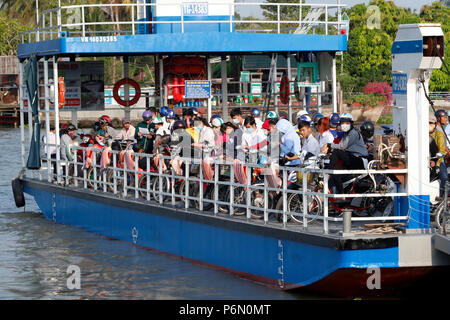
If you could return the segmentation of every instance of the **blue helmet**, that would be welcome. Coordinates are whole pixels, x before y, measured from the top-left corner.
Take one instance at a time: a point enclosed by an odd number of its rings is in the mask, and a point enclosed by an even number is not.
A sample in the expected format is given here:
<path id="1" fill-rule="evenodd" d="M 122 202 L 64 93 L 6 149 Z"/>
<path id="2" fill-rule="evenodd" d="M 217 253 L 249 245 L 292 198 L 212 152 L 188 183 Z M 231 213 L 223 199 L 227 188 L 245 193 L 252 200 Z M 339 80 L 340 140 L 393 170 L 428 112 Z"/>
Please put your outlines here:
<path id="1" fill-rule="evenodd" d="M 193 107 L 191 108 L 195 116 L 199 115 L 198 114 L 198 109 L 195 107 Z"/>
<path id="2" fill-rule="evenodd" d="M 311 123 L 312 121 L 313 120 L 309 117 L 311 116 L 306 115 L 302 115 L 298 120 L 298 122 L 306 122 Z"/>
<path id="3" fill-rule="evenodd" d="M 143 120 L 147 121 L 151 119 L 152 119 L 153 114 L 152 113 L 151 111 L 147 110 L 143 112 L 142 116 Z"/>
<path id="4" fill-rule="evenodd" d="M 338 113 L 332 113 L 330 117 L 330 126 L 333 127 L 337 127 L 339 125 L 340 121 L 340 117 Z"/>
<path id="5" fill-rule="evenodd" d="M 166 114 L 166 118 L 169 119 L 176 119 L 176 115 L 174 110 L 170 109 L 169 108 Z"/>
<path id="6" fill-rule="evenodd" d="M 251 112 L 254 117 L 259 117 L 260 115 L 260 110 L 257 108 L 253 108 Z"/>
<path id="7" fill-rule="evenodd" d="M 314 124 L 317 124 L 320 119 L 325 117 L 324 116 L 324 115 L 320 113 L 316 113 L 313 117 L 312 119 Z"/>
<path id="8" fill-rule="evenodd" d="M 161 108 L 160 112 L 162 116 L 166 116 L 169 109 L 167 108 L 169 107 L 164 106 L 162 107 Z"/>

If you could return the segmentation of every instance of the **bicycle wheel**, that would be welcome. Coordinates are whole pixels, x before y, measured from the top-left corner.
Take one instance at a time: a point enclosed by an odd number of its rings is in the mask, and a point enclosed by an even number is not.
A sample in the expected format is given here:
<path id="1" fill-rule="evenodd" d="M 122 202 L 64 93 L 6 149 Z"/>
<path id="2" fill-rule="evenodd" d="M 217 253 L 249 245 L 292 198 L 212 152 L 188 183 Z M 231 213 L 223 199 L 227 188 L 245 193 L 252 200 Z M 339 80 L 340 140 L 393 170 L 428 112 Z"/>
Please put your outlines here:
<path id="1" fill-rule="evenodd" d="M 250 205 L 253 207 L 262 208 L 260 209 L 251 209 L 251 218 L 256 219 L 262 219 L 264 216 L 264 206 L 265 202 L 264 195 L 264 190 L 256 189 L 252 189 L 250 196 L 251 197 L 251 201 Z M 267 207 L 268 209 L 272 208 L 272 204 L 273 200 L 271 193 L 267 192 L 268 199 L 268 203 Z M 264 187 L 264 183 L 259 183 L 252 186 L 260 187 Z"/>
<path id="2" fill-rule="evenodd" d="M 160 181 L 159 177 L 155 177 L 155 179 L 153 179 L 152 188 L 152 196 L 155 201 L 159 202 L 160 200 L 159 193 L 160 187 Z M 168 178 L 166 177 L 162 177 L 161 182 L 162 182 L 162 186 L 161 188 L 162 192 L 169 192 L 170 190 L 170 182 Z M 168 198 L 167 196 L 163 196 L 162 200 L 163 202 Z"/>
<path id="3" fill-rule="evenodd" d="M 311 223 L 315 221 L 319 215 L 322 215 L 322 202 L 318 196 L 307 196 L 307 206 L 308 214 L 313 217 L 306 217 L 307 224 Z M 287 207 L 289 212 L 294 212 L 303 213 L 303 195 L 299 194 L 291 194 L 287 200 Z M 292 220 L 302 225 L 303 225 L 303 216 L 291 215 Z"/>
<path id="4" fill-rule="evenodd" d="M 146 199 L 147 199 L 147 192 L 152 192 L 152 187 L 155 177 L 153 176 L 142 175 L 139 179 L 138 182 L 139 194 L 141 198 Z M 147 188 L 147 178 L 149 178 L 149 182 L 148 189 Z"/>

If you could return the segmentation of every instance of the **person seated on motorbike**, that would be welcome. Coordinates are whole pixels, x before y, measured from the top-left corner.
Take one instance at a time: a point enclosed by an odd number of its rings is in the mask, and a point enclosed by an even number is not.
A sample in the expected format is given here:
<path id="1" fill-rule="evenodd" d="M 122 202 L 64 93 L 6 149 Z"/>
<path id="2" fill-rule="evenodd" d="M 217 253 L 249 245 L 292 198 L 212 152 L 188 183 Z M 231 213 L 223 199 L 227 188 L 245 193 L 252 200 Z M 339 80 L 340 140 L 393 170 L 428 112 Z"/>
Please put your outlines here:
<path id="1" fill-rule="evenodd" d="M 74 153 L 73 147 L 75 144 L 74 145 L 74 140 L 76 136 L 76 132 L 77 128 L 72 124 L 71 123 L 67 125 L 66 129 L 66 133 L 64 133 L 61 137 L 61 160 L 65 160 L 70 162 L 73 161 Z"/>
<path id="2" fill-rule="evenodd" d="M 312 132 L 315 138 L 318 139 L 320 132 L 320 125 L 319 123 L 320 119 L 324 118 L 324 115 L 320 113 L 317 113 L 313 115 L 312 120 L 313 128 Z"/>
<path id="3" fill-rule="evenodd" d="M 448 121 L 447 111 L 440 109 L 435 112 L 435 116 L 437 120 L 436 127 L 436 129 L 444 134 L 446 145 L 446 153 L 450 155 L 450 139 L 446 138 L 448 137 L 447 133 Z"/>
<path id="4" fill-rule="evenodd" d="M 192 144 L 193 147 L 201 151 L 200 156 L 203 158 L 210 157 L 212 153 L 213 149 L 215 145 L 215 135 L 213 129 L 209 125 L 205 118 L 198 118 L 194 120 L 194 124 L 195 128 L 199 131 L 199 137 L 198 142 Z M 195 156 L 199 155 L 197 152 Z"/>
<path id="5" fill-rule="evenodd" d="M 224 140 L 225 135 L 223 131 L 222 132 L 223 120 L 219 117 L 214 117 L 211 122 L 211 126 L 214 132 L 215 138 L 215 145 L 221 150 L 223 149 L 223 143 L 227 140 Z M 221 154 L 222 151 L 220 151 Z"/>
<path id="6" fill-rule="evenodd" d="M 151 122 L 153 114 L 150 110 L 145 110 L 142 115 L 143 120 L 137 124 L 134 137 L 137 141 L 136 145 L 140 152 L 149 153 L 153 151 L 155 135 L 155 125 Z"/>
<path id="7" fill-rule="evenodd" d="M 446 154 L 445 143 L 445 134 L 441 131 L 437 129 L 437 121 L 436 117 L 432 114 L 430 114 L 429 119 L 429 133 L 431 140 L 432 138 L 431 145 L 434 142 L 437 147 L 437 152 L 435 148 L 430 147 L 430 153 L 433 153 L 431 157 L 435 157 L 438 152 L 439 153 Z M 436 166 L 439 168 L 440 192 L 440 197 L 443 197 L 445 192 L 445 185 L 448 180 L 448 175 L 447 170 L 444 159 L 442 158 L 435 160 L 430 160 L 430 167 L 433 168 Z"/>
<path id="8" fill-rule="evenodd" d="M 333 143 L 335 137 L 333 135 L 330 130 L 330 120 L 327 116 L 323 118 L 319 119 L 318 127 L 319 129 L 319 133 L 318 138 L 320 150 L 321 153 L 326 153 L 326 145 Z"/>
<path id="9" fill-rule="evenodd" d="M 275 111 L 271 111 L 267 113 L 266 118 L 267 119 L 273 119 L 278 121 L 280 118 L 278 114 L 278 113 L 275 112 Z"/>
<path id="10" fill-rule="evenodd" d="M 368 152 L 361 134 L 353 127 L 354 120 L 352 115 L 348 113 L 343 113 L 340 117 L 340 126 L 343 133 L 342 139 L 335 138 L 334 142 L 328 145 L 327 152 L 331 152 L 330 161 L 326 166 L 327 169 L 345 169 L 349 170 L 354 169 L 364 169 L 364 162 L 363 158 L 368 158 Z M 333 193 L 343 193 L 342 175 L 337 174 L 335 175 L 331 175 L 330 184 Z"/>
<path id="11" fill-rule="evenodd" d="M 170 109 L 167 112 L 166 117 L 165 128 L 169 131 L 171 131 L 172 127 L 174 123 L 177 119 L 177 116 L 174 110 Z"/>
<path id="12" fill-rule="evenodd" d="M 189 128 L 193 127 L 193 121 L 194 115 L 193 110 L 189 108 L 190 109 L 184 109 L 182 115 L 182 119 L 185 123 L 186 128 Z"/>
<path id="13" fill-rule="evenodd" d="M 281 119 L 276 123 L 276 128 L 282 135 L 279 143 L 280 147 L 280 157 L 283 161 L 285 166 L 295 166 L 300 164 L 301 142 L 299 136 L 292 125 L 289 121 L 285 119 Z"/>
<path id="14" fill-rule="evenodd" d="M 237 137 L 235 134 L 235 130 L 236 128 L 232 122 L 227 122 L 222 125 L 221 130 L 222 131 L 224 136 L 223 139 L 224 140 L 223 147 L 223 152 L 222 159 L 230 161 L 234 159 L 237 159 L 237 150 L 236 146 L 238 146 Z"/>
<path id="15" fill-rule="evenodd" d="M 375 128 L 373 123 L 370 121 L 365 121 L 359 128 L 359 130 L 364 140 L 364 142 L 369 153 L 369 154 L 368 158 L 369 162 L 374 159 L 374 143 L 372 139 L 373 137 Z"/>
<path id="16" fill-rule="evenodd" d="M 131 125 L 131 122 L 129 118 L 126 117 L 122 119 L 122 123 L 123 127 L 119 133 L 114 137 L 114 139 L 119 140 L 134 140 L 130 142 L 132 143 L 136 143 L 135 135 L 135 131 L 136 131 L 135 127 Z"/>
<path id="17" fill-rule="evenodd" d="M 339 125 L 340 121 L 340 117 L 338 113 L 332 113 L 330 116 L 330 131 L 335 138 L 342 138 L 343 134 L 343 133 L 340 129 Z"/>
<path id="18" fill-rule="evenodd" d="M 111 118 L 105 114 L 98 119 L 100 126 L 100 130 L 98 131 L 98 135 L 103 137 L 106 139 L 111 139 L 117 135 L 117 133 L 115 129 L 110 126 L 111 122 Z"/>
<path id="19" fill-rule="evenodd" d="M 312 156 L 316 156 L 320 153 L 320 148 L 319 143 L 313 135 L 311 126 L 309 122 L 305 121 L 300 121 L 298 124 L 298 128 L 302 137 L 301 140 L 301 145 L 302 145 L 300 157 L 302 161 L 307 159 Z"/>
<path id="20" fill-rule="evenodd" d="M 267 151 L 268 140 L 266 136 L 262 130 L 257 128 L 256 120 L 251 116 L 245 117 L 244 124 L 245 130 L 242 136 L 242 145 L 241 143 L 242 148 L 252 156 L 252 159 L 248 159 L 253 163 L 257 162 L 258 154 L 262 154 L 266 155 Z"/>
<path id="21" fill-rule="evenodd" d="M 165 144 L 166 146 L 169 142 L 171 132 L 167 129 L 164 127 L 164 123 L 162 118 L 160 117 L 155 117 L 152 121 L 155 127 L 155 133 L 154 148 L 152 152 L 154 154 L 159 153 L 160 147 Z"/>

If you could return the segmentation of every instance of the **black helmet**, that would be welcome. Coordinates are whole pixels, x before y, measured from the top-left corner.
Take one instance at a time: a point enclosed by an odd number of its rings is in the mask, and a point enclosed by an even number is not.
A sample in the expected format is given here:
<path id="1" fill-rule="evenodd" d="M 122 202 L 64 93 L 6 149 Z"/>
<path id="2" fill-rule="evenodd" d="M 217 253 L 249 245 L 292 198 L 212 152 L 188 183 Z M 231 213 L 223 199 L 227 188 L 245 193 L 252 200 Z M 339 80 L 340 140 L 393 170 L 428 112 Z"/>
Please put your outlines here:
<path id="1" fill-rule="evenodd" d="M 68 124 L 66 128 L 67 131 L 75 131 L 78 129 L 72 124 Z"/>
<path id="2" fill-rule="evenodd" d="M 94 131 L 99 131 L 101 129 L 100 124 L 98 121 L 94 123 L 93 122 L 93 127 Z"/>
<path id="3" fill-rule="evenodd" d="M 171 130 L 172 134 L 175 130 L 180 129 L 186 129 L 186 125 L 184 121 L 182 120 L 178 120 L 174 122 L 172 127 Z"/>
<path id="4" fill-rule="evenodd" d="M 440 109 L 436 111 L 435 114 L 436 118 L 444 117 L 447 116 L 447 112 L 445 111 L 446 110 Z"/>
<path id="5" fill-rule="evenodd" d="M 364 138 L 368 139 L 372 137 L 374 133 L 374 124 L 370 121 L 365 121 L 360 127 L 360 132 L 361 134 Z"/>

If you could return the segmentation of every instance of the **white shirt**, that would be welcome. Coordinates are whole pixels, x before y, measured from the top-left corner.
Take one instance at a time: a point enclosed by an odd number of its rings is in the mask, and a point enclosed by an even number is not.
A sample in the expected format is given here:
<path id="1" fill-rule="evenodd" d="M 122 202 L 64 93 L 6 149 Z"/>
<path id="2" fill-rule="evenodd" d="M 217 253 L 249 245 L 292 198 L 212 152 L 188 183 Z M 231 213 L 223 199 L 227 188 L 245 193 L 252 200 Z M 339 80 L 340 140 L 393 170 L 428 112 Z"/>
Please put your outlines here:
<path id="1" fill-rule="evenodd" d="M 116 137 L 115 135 L 115 139 L 119 139 L 126 140 L 130 139 L 131 140 L 135 140 L 134 135 L 135 137 L 135 127 L 131 125 L 127 131 L 125 128 L 122 128 L 122 129 Z"/>
<path id="2" fill-rule="evenodd" d="M 306 140 L 304 137 L 302 140 L 302 152 L 301 150 L 302 157 L 305 157 L 307 153 L 311 153 L 314 155 L 318 155 L 320 152 L 320 148 L 319 143 L 311 133 Z"/>
<path id="3" fill-rule="evenodd" d="M 450 124 L 447 124 L 444 131 L 447 137 L 446 140 L 446 144 L 447 148 L 450 148 Z"/>
<path id="4" fill-rule="evenodd" d="M 263 131 L 264 130 L 258 129 L 257 129 L 251 133 L 249 133 L 247 128 L 245 128 L 242 137 L 242 144 L 241 142 L 242 147 L 246 146 L 251 147 L 257 144 L 262 142 L 267 139 L 267 137 Z M 260 147 L 260 151 L 264 151 L 268 148 L 265 146 L 261 148 Z"/>
<path id="5" fill-rule="evenodd" d="M 50 132 L 49 135 L 49 140 L 47 144 L 46 140 L 47 136 L 45 134 L 43 137 L 43 142 L 45 143 L 44 150 L 44 151 L 47 156 L 48 152 L 50 155 L 55 154 L 56 154 L 56 146 L 49 146 L 52 145 L 56 145 L 56 137 L 55 133 Z"/>
<path id="6" fill-rule="evenodd" d="M 334 137 L 332 133 L 328 130 L 321 135 L 319 133 L 319 145 L 320 149 L 325 145 L 329 143 L 333 143 L 334 139 Z"/>

